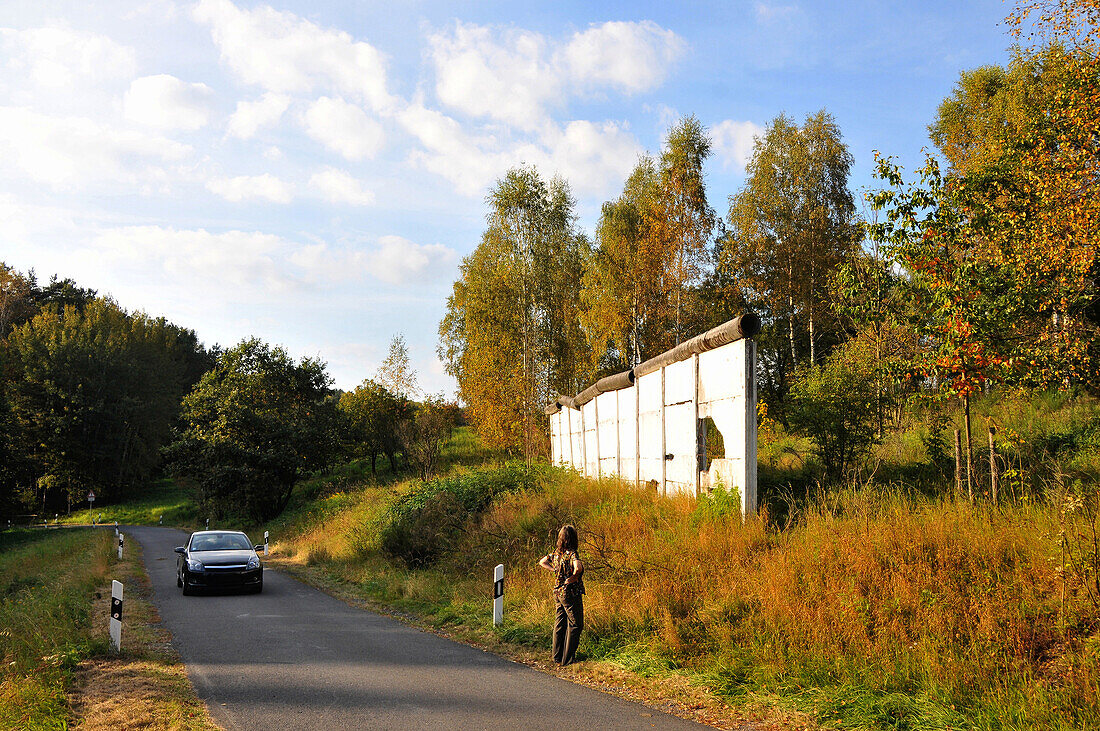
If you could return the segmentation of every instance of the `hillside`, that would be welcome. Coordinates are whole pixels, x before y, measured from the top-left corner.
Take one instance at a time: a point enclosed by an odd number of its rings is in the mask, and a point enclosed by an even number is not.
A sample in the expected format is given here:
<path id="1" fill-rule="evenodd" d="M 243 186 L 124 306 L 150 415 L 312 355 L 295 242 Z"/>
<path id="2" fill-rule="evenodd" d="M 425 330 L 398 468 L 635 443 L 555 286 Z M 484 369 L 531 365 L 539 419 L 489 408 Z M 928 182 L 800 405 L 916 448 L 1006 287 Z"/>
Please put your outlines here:
<path id="1" fill-rule="evenodd" d="M 370 474 L 356 463 L 300 484 L 285 515 L 249 530 L 272 532 L 274 563 L 344 595 L 534 663 L 548 650 L 552 610 L 545 577 L 533 564 L 549 549 L 551 532 L 566 521 L 578 525 L 587 566 L 586 624 L 576 677 L 661 697 L 716 720 L 746 715 L 796 726 L 811 718 L 826 728 L 1100 728 L 1100 650 L 1095 491 L 1100 464 L 1100 404 L 1090 399 L 1053 395 L 1031 401 L 980 401 L 973 418 L 999 424 L 1003 487 L 1001 504 L 950 496 L 950 467 L 943 469 L 940 443 L 954 416 L 914 418 L 878 446 L 866 481 L 823 493 L 808 479 L 815 465 L 807 442 L 766 430 L 760 457 L 765 510 L 743 525 L 730 498 L 662 498 L 614 480 L 592 482 L 544 464 L 506 462 L 481 450 L 470 430 L 459 429 L 445 450 L 445 476 L 426 482 Z M 506 623 L 491 628 L 489 576 L 496 563 L 506 564 Z"/>

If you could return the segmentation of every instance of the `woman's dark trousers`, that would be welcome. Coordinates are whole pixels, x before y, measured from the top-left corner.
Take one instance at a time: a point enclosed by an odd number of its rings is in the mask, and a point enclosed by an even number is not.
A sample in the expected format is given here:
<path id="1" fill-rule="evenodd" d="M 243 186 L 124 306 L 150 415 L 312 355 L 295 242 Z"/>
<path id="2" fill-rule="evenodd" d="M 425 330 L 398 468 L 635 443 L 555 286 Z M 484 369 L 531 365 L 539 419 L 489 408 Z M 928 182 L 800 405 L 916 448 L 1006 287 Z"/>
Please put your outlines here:
<path id="1" fill-rule="evenodd" d="M 555 599 L 556 607 L 556 615 L 552 646 L 553 658 L 555 662 L 565 665 L 575 662 L 575 655 L 583 625 L 583 598 L 579 596 L 567 600 Z"/>

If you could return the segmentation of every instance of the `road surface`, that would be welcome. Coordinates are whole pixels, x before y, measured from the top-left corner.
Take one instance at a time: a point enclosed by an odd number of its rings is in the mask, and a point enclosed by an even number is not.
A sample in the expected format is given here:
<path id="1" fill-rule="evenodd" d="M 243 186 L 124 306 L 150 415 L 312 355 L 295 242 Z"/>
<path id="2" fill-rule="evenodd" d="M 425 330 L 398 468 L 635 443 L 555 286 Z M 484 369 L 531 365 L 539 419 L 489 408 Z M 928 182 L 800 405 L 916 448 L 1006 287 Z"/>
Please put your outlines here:
<path id="1" fill-rule="evenodd" d="M 274 570 L 266 568 L 263 594 L 182 596 L 175 583 L 175 546 L 185 544 L 187 533 L 169 528 L 129 527 L 123 532 L 141 543 L 157 607 L 200 697 L 206 702 L 217 722 L 228 729 L 267 731 L 274 729 L 550 729 L 565 731 L 574 727 L 624 729 L 698 729 L 702 726 L 556 678 L 486 652 L 418 630 L 391 619 L 346 604 Z"/>

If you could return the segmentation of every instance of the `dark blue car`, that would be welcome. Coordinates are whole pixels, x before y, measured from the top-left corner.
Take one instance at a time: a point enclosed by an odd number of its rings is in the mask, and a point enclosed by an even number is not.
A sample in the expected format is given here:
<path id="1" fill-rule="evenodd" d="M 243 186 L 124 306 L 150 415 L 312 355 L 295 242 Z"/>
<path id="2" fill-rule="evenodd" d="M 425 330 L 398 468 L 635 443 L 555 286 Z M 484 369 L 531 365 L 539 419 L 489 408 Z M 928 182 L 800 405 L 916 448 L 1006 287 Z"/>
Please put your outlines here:
<path id="1" fill-rule="evenodd" d="M 254 546 L 244 532 L 211 530 L 192 532 L 187 546 L 176 547 L 177 559 L 177 586 L 182 588 L 183 595 L 190 595 L 197 589 L 247 589 L 259 594 L 263 587 L 263 567 L 257 551 L 264 550 L 262 545 Z"/>

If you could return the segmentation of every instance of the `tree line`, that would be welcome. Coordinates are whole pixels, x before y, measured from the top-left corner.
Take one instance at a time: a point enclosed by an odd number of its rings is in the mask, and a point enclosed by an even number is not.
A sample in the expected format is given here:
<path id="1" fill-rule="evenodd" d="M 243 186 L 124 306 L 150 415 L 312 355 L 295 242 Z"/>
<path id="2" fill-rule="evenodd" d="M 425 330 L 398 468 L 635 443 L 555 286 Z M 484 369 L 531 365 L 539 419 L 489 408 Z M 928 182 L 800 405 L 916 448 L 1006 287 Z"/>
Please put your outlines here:
<path id="1" fill-rule="evenodd" d="M 127 311 L 112 299 L 64 279 L 40 285 L 33 272 L 23 274 L 0 262 L 0 518 L 61 513 L 83 505 L 90 492 L 101 505 L 136 496 L 157 476 L 171 474 L 193 486 L 203 511 L 212 516 L 236 515 L 258 520 L 269 519 L 284 509 L 300 477 L 351 459 L 368 459 L 374 472 L 377 455 L 387 456 L 391 470 L 410 469 L 425 478 L 436 469 L 441 447 L 461 414 L 440 396 L 419 397 L 404 340 L 398 335 L 374 379 L 345 394 L 334 389 L 323 361 L 292 358 L 284 350 L 252 337 L 229 349 L 203 347 L 193 331 L 143 313 Z"/>
<path id="2" fill-rule="evenodd" d="M 887 154 L 876 153 L 877 190 L 864 192 L 860 209 L 847 181 L 854 161 L 835 119 L 825 109 L 797 121 L 780 113 L 756 139 L 743 187 L 729 196 L 722 218 L 708 201 L 704 165 L 712 151 L 706 128 L 692 115 L 671 126 L 659 155 L 640 158 L 618 197 L 603 204 L 592 239 L 578 228 L 569 184 L 557 177 L 546 182 L 533 167 L 515 167 L 488 194 L 487 226 L 476 249 L 463 262 L 440 327 L 440 352 L 483 439 L 505 449 L 545 453 L 548 443 L 542 407 L 557 394 L 574 394 L 594 379 L 627 368 L 743 311 L 757 312 L 765 325 L 758 339 L 760 394 L 767 414 L 823 443 L 825 471 L 838 478 L 915 393 L 960 401 L 968 414 L 971 395 L 992 389 L 1100 388 L 1100 328 L 1097 168 L 1100 133 L 1097 12 L 1086 0 L 1022 3 L 1008 19 L 1019 41 L 1010 64 L 965 71 L 928 126 L 935 149 L 912 181 Z M 1037 21 L 1035 35 L 1021 35 L 1026 17 Z"/>

